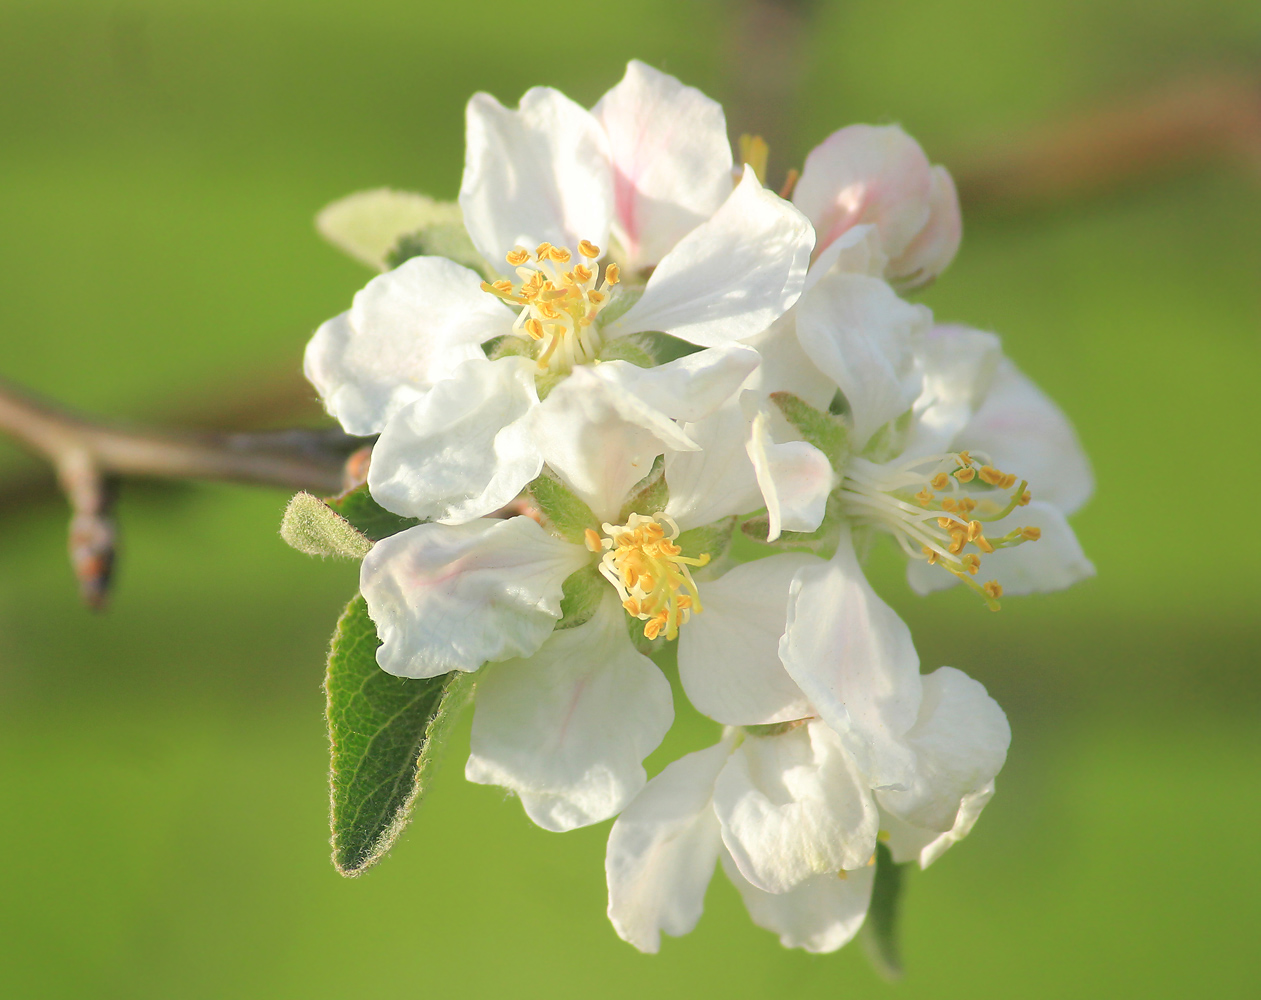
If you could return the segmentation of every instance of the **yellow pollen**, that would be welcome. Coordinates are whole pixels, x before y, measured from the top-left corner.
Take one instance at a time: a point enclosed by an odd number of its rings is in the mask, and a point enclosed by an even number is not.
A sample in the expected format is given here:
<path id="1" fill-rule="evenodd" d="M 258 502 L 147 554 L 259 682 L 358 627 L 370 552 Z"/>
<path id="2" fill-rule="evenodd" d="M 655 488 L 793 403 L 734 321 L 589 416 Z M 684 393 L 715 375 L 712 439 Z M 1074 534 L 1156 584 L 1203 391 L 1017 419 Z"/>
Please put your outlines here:
<path id="1" fill-rule="evenodd" d="M 585 283 L 590 281 L 594 275 L 592 271 L 584 265 L 578 264 L 570 274 L 576 283 Z"/>
<path id="2" fill-rule="evenodd" d="M 529 252 L 523 248 L 517 247 L 506 255 L 506 262 L 515 267 L 520 266 L 526 263 L 530 258 Z"/>
<path id="3" fill-rule="evenodd" d="M 968 553 L 962 557 L 961 562 L 962 566 L 969 574 L 974 575 L 978 572 L 980 565 L 980 557 L 972 553 Z"/>
<path id="4" fill-rule="evenodd" d="M 591 242 L 585 239 L 578 242 L 578 252 L 584 257 L 594 260 L 600 256 L 601 252 L 600 248 Z"/>
<path id="5" fill-rule="evenodd" d="M 996 547 L 983 535 L 978 535 L 973 541 L 977 548 L 987 554 L 994 552 Z"/>
<path id="6" fill-rule="evenodd" d="M 958 482 L 966 484 L 976 477 L 976 472 L 971 467 L 965 466 L 957 470 L 954 474 Z"/>
<path id="7" fill-rule="evenodd" d="M 597 553 L 602 551 L 603 547 L 601 543 L 600 535 L 593 529 L 587 528 L 584 532 L 584 541 L 587 548 L 592 552 Z"/>
<path id="8" fill-rule="evenodd" d="M 618 591 L 623 606 L 630 615 L 645 622 L 644 635 L 651 640 L 662 634 L 671 640 L 677 637 L 679 627 L 703 610 L 696 585 L 689 568 L 707 565 L 710 557 L 707 553 L 697 557 L 684 556 L 675 541 L 679 532 L 675 522 L 665 515 L 647 516 L 633 513 L 625 525 L 602 524 L 605 538 L 596 540 L 603 552 L 599 570 Z M 587 548 L 593 548 L 592 537 L 595 533 L 589 529 L 586 534 Z"/>
<path id="9" fill-rule="evenodd" d="M 921 551 L 925 556 L 929 565 L 936 564 L 938 556 L 936 551 L 925 545 L 921 547 Z"/>
<path id="10" fill-rule="evenodd" d="M 943 472 L 937 474 L 930 482 L 931 487 L 938 491 L 943 491 L 947 489 L 949 485 L 949 478 L 947 474 Z"/>
<path id="11" fill-rule="evenodd" d="M 618 265 L 614 263 L 610 263 L 606 268 L 605 273 L 605 284 L 610 286 L 618 283 L 620 279 L 620 269 Z"/>
<path id="12" fill-rule="evenodd" d="M 942 509 L 948 512 L 952 512 L 958 509 L 958 503 L 952 498 L 947 497 L 942 500 L 941 505 Z M 942 527 L 946 527 L 943 523 Z"/>
<path id="13" fill-rule="evenodd" d="M 1002 597 L 1003 593 L 1003 587 L 995 580 L 990 580 L 983 585 L 984 592 L 992 599 L 996 600 Z"/>
<path id="14" fill-rule="evenodd" d="M 533 318 L 526 321 L 524 327 L 531 338 L 535 340 L 541 340 L 544 334 L 542 323 L 537 318 Z"/>
<path id="15" fill-rule="evenodd" d="M 1021 535 L 1025 540 L 1035 541 L 1041 539 L 1041 529 L 1033 526 L 1020 528 Z"/>
<path id="16" fill-rule="evenodd" d="M 981 522 L 976 520 L 969 521 L 967 534 L 969 541 L 974 541 L 983 534 L 983 526 Z"/>
<path id="17" fill-rule="evenodd" d="M 962 467 L 968 467 L 972 465 L 973 460 L 971 459 L 969 451 L 964 450 L 958 453 L 957 457 Z"/>
<path id="18" fill-rule="evenodd" d="M 1026 489 L 1022 494 L 1018 502 L 1020 506 L 1028 505 L 1032 499 L 1031 491 Z"/>
<path id="19" fill-rule="evenodd" d="M 567 248 L 561 247 L 553 246 L 549 248 L 548 257 L 553 261 L 560 263 L 568 263 L 572 258 L 572 253 Z"/>
<path id="20" fill-rule="evenodd" d="M 1002 486 L 1006 477 L 1006 474 L 991 466 L 985 465 L 979 471 L 979 475 L 982 481 L 993 486 Z"/>
<path id="21" fill-rule="evenodd" d="M 936 497 L 930 489 L 926 488 L 915 495 L 915 498 L 921 506 L 928 507 Z"/>
<path id="22" fill-rule="evenodd" d="M 548 257 L 549 253 L 552 248 L 551 244 L 547 242 L 540 243 L 535 251 L 536 260 L 541 262 Z"/>

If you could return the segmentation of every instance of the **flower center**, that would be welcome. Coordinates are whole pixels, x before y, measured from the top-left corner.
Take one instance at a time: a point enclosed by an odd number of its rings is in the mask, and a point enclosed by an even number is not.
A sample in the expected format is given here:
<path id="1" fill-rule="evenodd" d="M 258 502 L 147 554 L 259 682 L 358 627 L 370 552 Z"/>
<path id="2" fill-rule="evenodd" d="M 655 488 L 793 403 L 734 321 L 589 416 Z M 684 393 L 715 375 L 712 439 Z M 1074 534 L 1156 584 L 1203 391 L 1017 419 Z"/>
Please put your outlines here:
<path id="1" fill-rule="evenodd" d="M 893 535 L 908 555 L 948 570 L 981 596 L 993 610 L 998 610 L 1002 587 L 995 579 L 979 585 L 973 578 L 979 573 L 982 556 L 1040 538 L 1038 527 L 1020 527 L 1000 537 L 991 538 L 984 535 L 985 524 L 1006 518 L 1016 507 L 1030 503 L 1031 496 L 1026 483 L 987 464 L 978 465 L 967 451 L 882 465 L 857 457 L 850 458 L 840 492 L 843 509 L 852 520 L 880 527 Z"/>
<path id="2" fill-rule="evenodd" d="M 684 557 L 674 540 L 680 532 L 672 518 L 661 514 L 650 516 L 632 514 L 625 525 L 602 524 L 604 539 L 592 529 L 586 530 L 586 545 L 593 552 L 603 552 L 599 570 L 616 588 L 628 613 L 645 622 L 644 635 L 653 640 L 664 630 L 667 640 L 677 638 L 678 627 L 703 610 L 689 566 L 704 567 L 709 561 L 708 552 L 698 558 Z"/>
<path id="3" fill-rule="evenodd" d="M 541 370 L 562 374 L 595 359 L 602 342 L 595 318 L 610 301 L 612 287 L 619 282 L 619 265 L 612 263 L 605 265 L 602 282 L 597 261 L 602 250 L 584 239 L 578 245 L 579 263 L 574 264 L 574 254 L 567 248 L 541 243 L 533 253 L 519 246 L 505 256 L 514 269 L 520 281 L 517 285 L 507 279 L 482 283 L 483 290 L 522 308 L 513 326 L 514 334 L 536 345 L 535 357 Z"/>

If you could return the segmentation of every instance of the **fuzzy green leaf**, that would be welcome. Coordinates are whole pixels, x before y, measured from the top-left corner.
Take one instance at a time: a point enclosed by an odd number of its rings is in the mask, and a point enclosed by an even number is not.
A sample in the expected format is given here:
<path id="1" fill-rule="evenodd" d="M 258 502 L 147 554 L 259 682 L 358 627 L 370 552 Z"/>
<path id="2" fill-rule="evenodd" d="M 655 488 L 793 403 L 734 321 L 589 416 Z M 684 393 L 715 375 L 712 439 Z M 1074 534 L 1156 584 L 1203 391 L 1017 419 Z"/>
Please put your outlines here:
<path id="1" fill-rule="evenodd" d="M 326 498 L 324 503 L 343 518 L 350 522 L 356 529 L 372 541 L 379 540 L 421 523 L 421 519 L 402 517 L 382 508 L 372 497 L 365 483 L 336 497 Z"/>
<path id="2" fill-rule="evenodd" d="M 292 547 L 308 555 L 327 556 L 362 559 L 372 547 L 372 540 L 360 531 L 349 521 L 312 494 L 300 491 L 292 499 L 285 510 L 280 531 L 283 540 Z"/>
<path id="3" fill-rule="evenodd" d="M 849 454 L 848 428 L 845 422 L 832 414 L 818 410 L 795 395 L 787 392 L 775 392 L 769 397 L 801 435 L 803 439 L 821 451 L 827 457 L 833 468 L 839 475 Z"/>
<path id="4" fill-rule="evenodd" d="M 664 477 L 664 457 L 658 455 L 648 474 L 633 487 L 619 514 L 619 523 L 626 524 L 633 512 L 642 515 L 652 515 L 664 509 L 669 499 L 669 489 Z"/>
<path id="5" fill-rule="evenodd" d="M 442 226 L 457 226 L 463 230 L 462 217 L 458 204 L 448 202 L 440 202 L 421 194 L 381 188 L 354 193 L 328 205 L 316 217 L 316 228 L 325 239 L 354 258 L 375 269 L 384 271 L 395 265 L 390 263 L 389 258 L 403 237 L 425 227 Z"/>
<path id="6" fill-rule="evenodd" d="M 593 563 L 576 571 L 566 578 L 563 584 L 561 604 L 562 617 L 556 626 L 557 630 L 572 628 L 585 623 L 593 617 L 609 587 L 608 583 L 599 571 L 597 564 Z"/>
<path id="7" fill-rule="evenodd" d="M 568 541 L 583 545 L 587 528 L 600 532 L 600 523 L 587 505 L 563 483 L 548 471 L 530 483 L 528 489 L 547 524 Z"/>
<path id="8" fill-rule="evenodd" d="M 330 650 L 325 685 L 331 753 L 330 787 L 333 864 L 341 875 L 357 876 L 381 859 L 405 827 L 432 774 L 450 724 L 472 691 L 472 675 L 460 671 L 430 679 L 399 678 L 382 671 L 374 658 L 379 640 L 362 595 L 352 599 L 337 624 Z"/>
<path id="9" fill-rule="evenodd" d="M 880 842 L 877 846 L 876 871 L 870 907 L 863 927 L 864 946 L 869 958 L 879 973 L 889 980 L 899 979 L 903 975 L 898 932 L 898 918 L 904 878 L 904 866 L 895 863 L 887 846 Z"/>
<path id="10" fill-rule="evenodd" d="M 682 550 L 683 555 L 690 557 L 699 557 L 704 554 L 710 555 L 712 561 L 716 561 L 724 555 L 729 547 L 737 518 L 733 516 L 683 532 L 675 540 Z"/>
<path id="11" fill-rule="evenodd" d="M 482 274 L 487 279 L 495 276 L 473 244 L 458 213 L 458 206 L 452 206 L 457 209 L 455 218 L 449 221 L 437 221 L 401 236 L 386 256 L 385 262 L 388 267 L 394 268 L 415 256 L 438 256 L 445 257 Z"/>

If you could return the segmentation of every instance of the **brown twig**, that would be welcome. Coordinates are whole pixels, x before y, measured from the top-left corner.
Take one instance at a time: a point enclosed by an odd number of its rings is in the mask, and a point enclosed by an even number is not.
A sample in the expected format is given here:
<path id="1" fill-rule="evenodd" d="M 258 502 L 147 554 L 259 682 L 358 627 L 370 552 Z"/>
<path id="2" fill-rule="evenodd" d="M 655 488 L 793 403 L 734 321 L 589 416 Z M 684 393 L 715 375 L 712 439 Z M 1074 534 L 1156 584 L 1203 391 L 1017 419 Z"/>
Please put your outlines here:
<path id="1" fill-rule="evenodd" d="M 85 601 L 92 607 L 101 608 L 106 597 L 116 549 L 116 527 L 111 513 L 119 479 L 125 477 L 215 480 L 247 483 L 330 494 L 344 488 L 346 457 L 364 443 L 337 430 L 293 430 L 245 433 L 180 432 L 126 425 L 78 416 L 5 380 L 0 380 L 0 431 L 51 463 L 71 507 L 70 554 Z"/>

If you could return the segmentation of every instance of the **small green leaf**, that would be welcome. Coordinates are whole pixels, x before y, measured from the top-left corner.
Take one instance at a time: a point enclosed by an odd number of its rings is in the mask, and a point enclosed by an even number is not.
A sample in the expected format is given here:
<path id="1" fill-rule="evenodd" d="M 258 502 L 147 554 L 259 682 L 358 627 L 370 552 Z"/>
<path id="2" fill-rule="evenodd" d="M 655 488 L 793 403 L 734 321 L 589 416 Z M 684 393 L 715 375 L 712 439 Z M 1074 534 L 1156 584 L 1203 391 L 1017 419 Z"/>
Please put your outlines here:
<path id="1" fill-rule="evenodd" d="M 421 519 L 402 517 L 383 508 L 373 499 L 365 483 L 336 497 L 326 498 L 324 503 L 351 524 L 370 540 L 376 541 L 421 523 Z"/>
<path id="2" fill-rule="evenodd" d="M 316 217 L 316 228 L 323 237 L 335 246 L 366 265 L 381 271 L 390 269 L 389 257 L 403 237 L 425 227 L 454 225 L 463 230 L 462 216 L 458 205 L 450 202 L 440 202 L 421 194 L 381 188 L 351 194 L 325 207 Z"/>
<path id="3" fill-rule="evenodd" d="M 756 515 L 745 520 L 741 525 L 742 532 L 753 540 L 781 548 L 804 549 L 822 554 L 831 554 L 836 545 L 839 527 L 844 518 L 837 495 L 833 493 L 828 499 L 824 517 L 819 527 L 811 532 L 782 531 L 778 539 L 769 542 L 769 519 L 767 515 Z"/>
<path id="4" fill-rule="evenodd" d="M 628 522 L 631 514 L 635 513 L 646 516 L 655 514 L 665 507 L 669 499 L 669 489 L 664 477 L 664 456 L 658 455 L 648 474 L 633 487 L 619 514 L 619 523 L 624 524 Z"/>
<path id="5" fill-rule="evenodd" d="M 385 263 L 391 270 L 415 256 L 439 256 L 444 257 L 480 273 L 487 279 L 495 276 L 471 241 L 458 210 L 458 205 L 450 204 L 455 211 L 453 218 L 448 221 L 436 221 L 401 236 L 386 256 Z M 444 208 L 447 203 L 437 203 Z"/>
<path id="6" fill-rule="evenodd" d="M 655 367 L 657 363 L 650 339 L 641 335 L 631 335 L 612 339 L 604 344 L 600 351 L 600 361 L 623 360 L 637 367 L 645 368 Z"/>
<path id="7" fill-rule="evenodd" d="M 770 395 L 771 400 L 808 443 L 819 449 L 828 459 L 835 471 L 840 474 L 849 455 L 848 428 L 845 422 L 829 413 L 818 410 L 795 395 L 787 392 L 775 392 Z"/>
<path id="8" fill-rule="evenodd" d="M 899 455 L 905 446 L 913 418 L 913 411 L 908 410 L 898 417 L 884 425 L 875 432 L 863 450 L 862 456 L 876 463 L 884 463 Z"/>
<path id="9" fill-rule="evenodd" d="M 557 630 L 567 629 L 583 624 L 592 618 L 598 608 L 610 585 L 600 573 L 597 564 L 593 563 L 574 572 L 564 580 L 561 603 L 562 617 L 556 626 Z"/>
<path id="10" fill-rule="evenodd" d="M 280 531 L 282 539 L 292 547 L 308 555 L 327 556 L 362 559 L 372 547 L 372 540 L 360 531 L 349 521 L 312 494 L 300 491 L 292 499 L 285 510 Z"/>
<path id="11" fill-rule="evenodd" d="M 462 672 L 421 680 L 395 677 L 380 669 L 374 656 L 380 641 L 362 595 L 352 600 L 338 622 L 331 645 L 325 684 L 331 753 L 330 787 L 333 863 L 341 875 L 357 876 L 381 859 L 405 827 L 432 774 L 450 725 L 472 691 L 472 675 Z"/>
<path id="12" fill-rule="evenodd" d="M 587 505 L 562 482 L 549 472 L 545 472 L 529 485 L 528 489 L 547 524 L 565 539 L 578 544 L 585 544 L 585 531 L 589 528 L 599 533 L 600 523 Z"/>
<path id="13" fill-rule="evenodd" d="M 863 929 L 863 937 L 866 953 L 877 971 L 888 980 L 899 980 L 903 974 L 897 925 L 903 886 L 905 865 L 895 864 L 888 846 L 879 842 L 877 846 L 876 871 L 871 901 Z"/>

